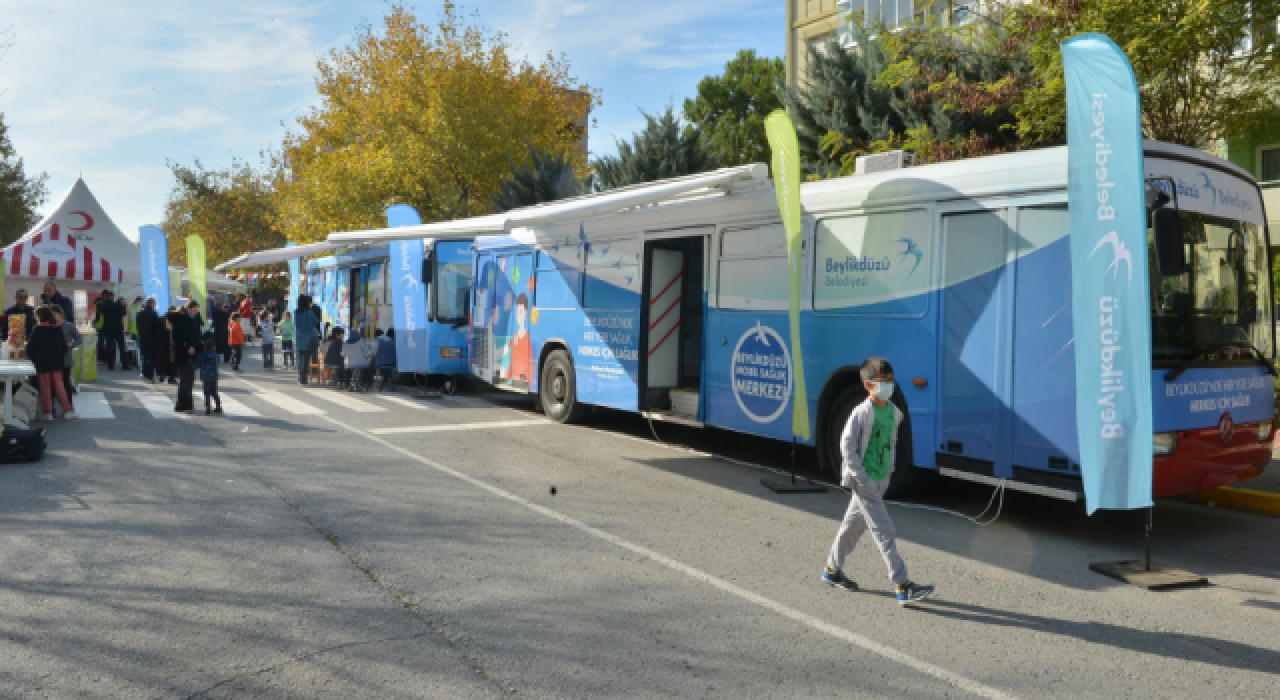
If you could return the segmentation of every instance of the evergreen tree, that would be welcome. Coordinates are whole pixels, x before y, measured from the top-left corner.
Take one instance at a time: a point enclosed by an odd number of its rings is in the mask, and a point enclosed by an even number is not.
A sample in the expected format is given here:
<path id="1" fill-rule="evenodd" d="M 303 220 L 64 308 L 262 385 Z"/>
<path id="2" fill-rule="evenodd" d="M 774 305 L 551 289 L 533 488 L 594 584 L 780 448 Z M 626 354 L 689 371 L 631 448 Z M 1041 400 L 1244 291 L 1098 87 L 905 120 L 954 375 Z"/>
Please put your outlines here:
<path id="1" fill-rule="evenodd" d="M 501 182 L 498 191 L 492 199 L 492 208 L 495 213 L 584 194 L 587 190 L 586 183 L 581 180 L 574 171 L 574 164 L 567 152 L 549 152 L 528 143 L 528 162 L 521 165 L 512 164 L 512 176 Z"/>
<path id="2" fill-rule="evenodd" d="M 47 174 L 29 176 L 25 171 L 23 161 L 17 154 L 7 134 L 7 127 L 0 112 L 0 245 L 6 245 L 23 235 L 37 222 L 36 209 L 46 201 L 48 194 L 46 185 Z"/>
<path id="3" fill-rule="evenodd" d="M 698 85 L 696 98 L 684 100 L 684 113 L 689 119 L 698 124 L 706 135 L 712 150 L 724 167 L 769 161 L 770 151 L 764 129 L 764 118 L 782 106 L 777 94 L 777 85 L 783 80 L 785 68 L 782 59 L 757 57 L 754 50 L 744 49 L 726 65 L 723 76 L 707 76 Z"/>
<path id="4" fill-rule="evenodd" d="M 602 156 L 592 163 L 595 173 L 595 187 L 599 190 L 607 190 L 629 185 L 704 172 L 718 168 L 719 161 L 712 152 L 701 129 L 675 115 L 673 107 L 668 106 L 663 114 L 656 118 L 642 111 L 647 123 L 644 130 L 633 135 L 633 143 L 617 140 L 618 157 Z"/>

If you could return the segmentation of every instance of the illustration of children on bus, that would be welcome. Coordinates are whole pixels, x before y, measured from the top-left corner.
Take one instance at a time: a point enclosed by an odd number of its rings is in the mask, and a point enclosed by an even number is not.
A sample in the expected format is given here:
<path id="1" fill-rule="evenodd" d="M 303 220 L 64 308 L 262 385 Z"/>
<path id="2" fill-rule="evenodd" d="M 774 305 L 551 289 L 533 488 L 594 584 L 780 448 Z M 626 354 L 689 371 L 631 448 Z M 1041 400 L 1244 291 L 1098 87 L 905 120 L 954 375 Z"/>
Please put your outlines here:
<path id="1" fill-rule="evenodd" d="M 522 293 L 515 299 L 515 317 L 517 329 L 504 350 L 504 358 L 508 367 L 505 378 L 513 385 L 528 387 L 531 383 L 532 373 L 532 348 L 527 326 L 527 321 L 529 313 L 529 300 L 526 294 Z"/>

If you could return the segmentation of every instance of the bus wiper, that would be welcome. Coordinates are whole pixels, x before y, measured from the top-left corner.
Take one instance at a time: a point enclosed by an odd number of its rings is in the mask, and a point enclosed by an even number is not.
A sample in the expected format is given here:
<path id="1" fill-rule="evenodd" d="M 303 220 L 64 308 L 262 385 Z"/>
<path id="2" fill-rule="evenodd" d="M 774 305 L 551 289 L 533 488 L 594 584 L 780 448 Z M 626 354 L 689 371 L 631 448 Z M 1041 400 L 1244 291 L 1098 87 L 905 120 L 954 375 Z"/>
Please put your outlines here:
<path id="1" fill-rule="evenodd" d="M 1190 368 L 1190 364 L 1202 358 L 1210 352 L 1214 350 L 1232 347 L 1250 349 L 1255 355 L 1255 359 L 1266 368 L 1270 375 L 1277 376 L 1277 371 L 1273 365 L 1252 343 L 1244 341 L 1233 341 L 1235 342 L 1220 343 L 1204 346 L 1194 353 L 1188 358 L 1165 374 L 1164 379 L 1168 381 L 1175 381 Z"/>

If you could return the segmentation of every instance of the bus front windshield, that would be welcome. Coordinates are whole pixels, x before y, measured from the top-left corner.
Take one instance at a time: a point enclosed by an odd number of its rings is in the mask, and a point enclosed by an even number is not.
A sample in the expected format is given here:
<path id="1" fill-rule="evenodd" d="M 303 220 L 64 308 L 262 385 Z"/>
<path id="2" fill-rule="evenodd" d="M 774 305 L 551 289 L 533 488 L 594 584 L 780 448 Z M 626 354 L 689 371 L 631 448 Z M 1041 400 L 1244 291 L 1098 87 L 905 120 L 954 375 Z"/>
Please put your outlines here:
<path id="1" fill-rule="evenodd" d="M 1255 224 L 1189 212 L 1180 212 L 1187 265 L 1183 275 L 1162 277 L 1155 262 L 1154 233 L 1148 230 L 1152 292 L 1152 334 L 1153 360 L 1171 362 L 1226 360 L 1243 360 L 1260 356 L 1269 359 L 1274 357 L 1271 295 L 1267 248 L 1263 230 Z"/>

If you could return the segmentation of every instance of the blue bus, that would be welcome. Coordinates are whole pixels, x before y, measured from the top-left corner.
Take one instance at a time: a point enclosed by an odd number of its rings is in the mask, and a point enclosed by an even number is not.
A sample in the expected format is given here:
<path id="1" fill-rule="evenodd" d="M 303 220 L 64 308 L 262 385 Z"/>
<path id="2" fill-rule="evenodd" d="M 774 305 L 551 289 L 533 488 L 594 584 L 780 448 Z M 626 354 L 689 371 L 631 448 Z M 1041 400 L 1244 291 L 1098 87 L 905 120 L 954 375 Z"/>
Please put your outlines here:
<path id="1" fill-rule="evenodd" d="M 866 397 L 856 371 L 868 356 L 883 355 L 895 366 L 898 388 L 892 400 L 905 414 L 890 495 L 906 492 L 924 470 L 1075 501 L 1082 492 L 1076 426 L 1066 149 L 1061 147 L 923 166 L 803 184 L 804 246 L 801 328 L 813 445 L 824 469 L 839 470 L 839 435 L 852 409 Z M 610 193 L 524 210 L 507 220 L 507 234 L 476 238 L 470 333 L 470 371 L 496 388 L 536 394 L 549 419 L 577 421 L 589 405 L 638 412 L 650 418 L 792 440 L 793 359 L 789 348 L 787 249 L 770 182 L 751 178 L 714 187 L 641 186 L 604 207 Z M 1155 497 L 1237 482 L 1257 475 L 1271 457 L 1275 347 L 1269 237 L 1259 189 L 1246 170 L 1193 149 L 1149 141 L 1144 144 L 1150 204 L 1177 208 L 1188 265 L 1177 274 L 1162 275 L 1151 254 Z M 643 199 L 646 187 L 662 196 Z"/>

